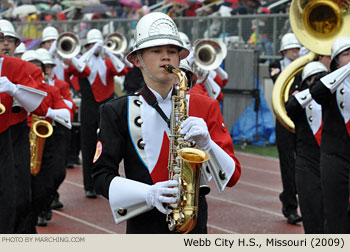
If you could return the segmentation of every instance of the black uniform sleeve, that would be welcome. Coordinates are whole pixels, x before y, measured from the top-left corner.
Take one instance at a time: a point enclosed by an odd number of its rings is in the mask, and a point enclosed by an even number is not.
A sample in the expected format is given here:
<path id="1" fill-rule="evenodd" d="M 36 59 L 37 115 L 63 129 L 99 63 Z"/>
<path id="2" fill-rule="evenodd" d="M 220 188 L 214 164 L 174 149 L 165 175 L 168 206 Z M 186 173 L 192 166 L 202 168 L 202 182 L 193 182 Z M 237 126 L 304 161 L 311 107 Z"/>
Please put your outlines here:
<path id="1" fill-rule="evenodd" d="M 100 153 L 97 147 L 94 161 L 94 165 L 92 171 L 92 175 L 95 187 L 97 193 L 102 195 L 108 199 L 109 190 L 109 186 L 112 180 L 115 176 L 119 176 L 119 165 L 124 156 L 125 147 L 125 138 L 127 134 L 125 132 L 125 125 L 123 125 L 123 119 L 122 106 L 118 106 L 118 99 L 110 101 L 100 107 L 100 122 L 98 139 L 100 146 Z"/>
<path id="2" fill-rule="evenodd" d="M 288 101 L 285 105 L 286 110 L 289 117 L 295 122 L 295 119 L 300 112 L 302 112 L 303 109 L 302 109 L 301 105 L 300 105 L 295 97 L 296 96 L 291 96 Z"/>
<path id="3" fill-rule="evenodd" d="M 277 74 L 270 74 L 272 73 L 272 69 L 275 68 L 281 69 L 281 66 L 279 60 L 276 60 L 272 62 L 269 65 L 269 72 L 270 76 L 273 81 L 274 84 L 275 82 L 278 77 L 280 73 L 280 72 Z"/>
<path id="4" fill-rule="evenodd" d="M 332 94 L 328 88 L 319 80 L 312 85 L 311 84 L 310 91 L 311 95 L 314 100 L 321 105 L 325 105 L 328 104 L 331 99 L 332 95 Z"/>

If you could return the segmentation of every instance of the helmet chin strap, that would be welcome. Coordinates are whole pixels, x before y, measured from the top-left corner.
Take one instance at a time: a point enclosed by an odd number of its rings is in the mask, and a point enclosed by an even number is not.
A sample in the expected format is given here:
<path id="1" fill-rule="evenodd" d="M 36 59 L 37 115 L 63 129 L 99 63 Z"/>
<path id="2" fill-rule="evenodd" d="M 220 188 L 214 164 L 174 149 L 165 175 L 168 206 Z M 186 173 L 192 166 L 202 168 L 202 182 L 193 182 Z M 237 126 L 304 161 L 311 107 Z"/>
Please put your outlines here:
<path id="1" fill-rule="evenodd" d="M 165 83 L 168 81 L 161 80 L 157 78 L 150 73 L 145 65 L 144 61 L 143 60 L 140 52 L 138 50 L 136 53 L 142 67 L 150 79 L 157 82 L 161 83 Z M 174 76 L 175 78 L 175 75 Z"/>

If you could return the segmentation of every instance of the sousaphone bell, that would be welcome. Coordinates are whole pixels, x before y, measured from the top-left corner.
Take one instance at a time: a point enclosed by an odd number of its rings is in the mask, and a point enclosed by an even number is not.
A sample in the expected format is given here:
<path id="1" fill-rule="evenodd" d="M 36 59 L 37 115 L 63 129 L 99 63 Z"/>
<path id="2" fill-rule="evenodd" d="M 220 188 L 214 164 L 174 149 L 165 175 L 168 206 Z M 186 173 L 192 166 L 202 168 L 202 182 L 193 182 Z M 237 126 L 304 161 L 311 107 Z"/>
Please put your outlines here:
<path id="1" fill-rule="evenodd" d="M 272 93 L 272 104 L 273 110 L 277 118 L 283 126 L 294 133 L 294 124 L 287 114 L 284 104 L 288 99 L 290 88 L 297 73 L 301 71 L 306 64 L 314 60 L 319 55 L 331 55 L 331 47 L 334 40 L 341 36 L 350 36 L 349 21 L 349 3 L 333 0 L 293 0 L 290 9 L 289 17 L 291 26 L 294 33 L 302 45 L 309 49 L 309 53 L 295 60 L 290 64 L 281 72 L 276 81 Z"/>

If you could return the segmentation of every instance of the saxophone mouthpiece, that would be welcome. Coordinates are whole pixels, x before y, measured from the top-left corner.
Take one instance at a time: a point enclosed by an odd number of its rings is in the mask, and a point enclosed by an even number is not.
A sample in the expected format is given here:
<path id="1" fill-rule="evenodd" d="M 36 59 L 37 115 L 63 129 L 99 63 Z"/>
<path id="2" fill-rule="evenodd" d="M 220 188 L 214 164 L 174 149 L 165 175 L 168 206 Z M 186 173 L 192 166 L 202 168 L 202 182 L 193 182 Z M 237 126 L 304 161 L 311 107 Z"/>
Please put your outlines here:
<path id="1" fill-rule="evenodd" d="M 173 66 L 168 64 L 166 65 L 165 66 L 165 70 L 170 73 L 172 73 L 174 72 L 172 71 L 177 69 Z"/>

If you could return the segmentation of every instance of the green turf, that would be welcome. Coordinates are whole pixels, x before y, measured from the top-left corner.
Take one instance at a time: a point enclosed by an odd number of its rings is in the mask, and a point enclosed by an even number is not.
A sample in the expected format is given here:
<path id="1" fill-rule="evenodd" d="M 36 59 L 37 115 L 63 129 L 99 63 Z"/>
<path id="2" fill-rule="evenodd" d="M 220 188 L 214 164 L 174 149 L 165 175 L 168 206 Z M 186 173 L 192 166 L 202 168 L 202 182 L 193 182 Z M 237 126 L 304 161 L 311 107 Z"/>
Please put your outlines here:
<path id="1" fill-rule="evenodd" d="M 258 155 L 271 157 L 278 158 L 278 154 L 276 145 L 257 146 L 253 145 L 245 144 L 241 144 L 243 145 L 234 145 L 234 150 L 237 152 L 242 152 L 254 154 Z"/>

